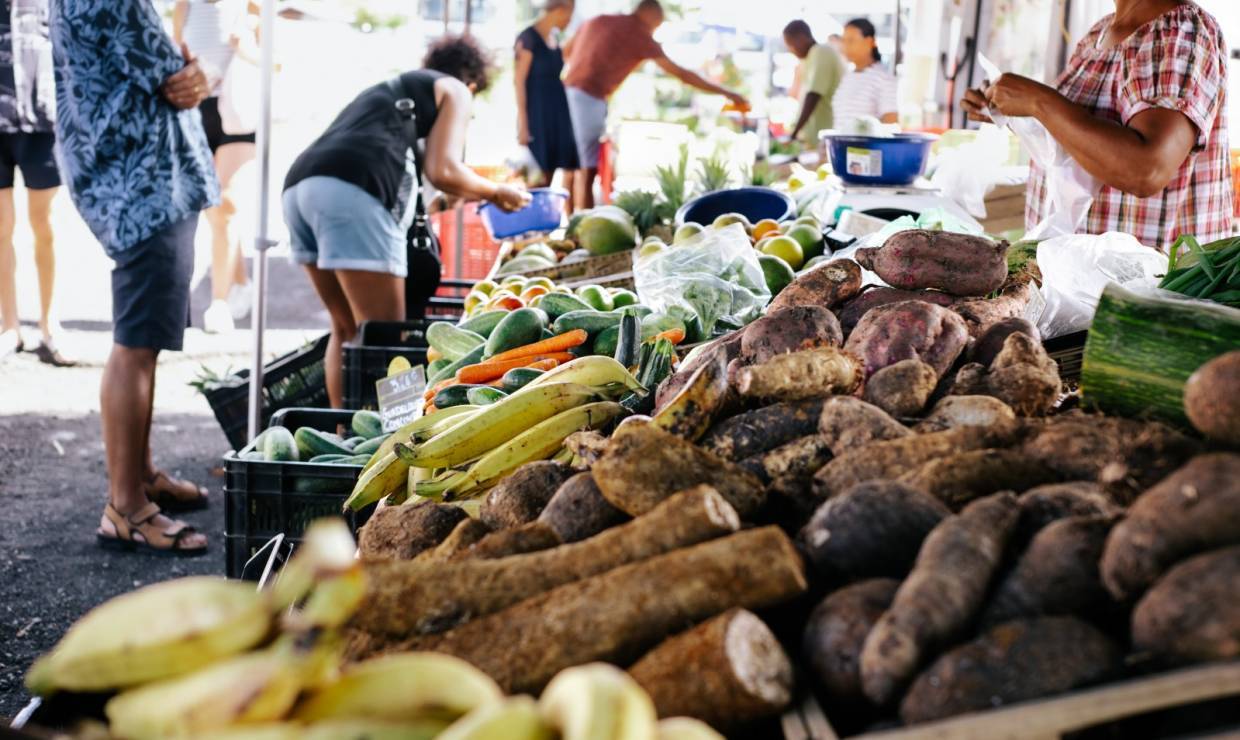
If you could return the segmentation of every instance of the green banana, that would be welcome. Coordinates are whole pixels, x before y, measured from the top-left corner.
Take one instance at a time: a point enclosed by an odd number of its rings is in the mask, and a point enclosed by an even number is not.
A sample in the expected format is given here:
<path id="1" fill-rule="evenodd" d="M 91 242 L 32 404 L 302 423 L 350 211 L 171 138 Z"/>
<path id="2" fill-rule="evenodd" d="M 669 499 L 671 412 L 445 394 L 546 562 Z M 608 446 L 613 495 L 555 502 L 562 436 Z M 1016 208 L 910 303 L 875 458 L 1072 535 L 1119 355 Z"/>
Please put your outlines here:
<path id="1" fill-rule="evenodd" d="M 461 417 L 477 410 L 475 406 L 464 404 L 462 405 L 439 410 L 434 414 L 422 416 L 397 430 L 387 437 L 363 468 L 363 473 L 375 465 L 387 454 L 393 451 L 396 443 L 420 443 L 452 425 L 448 422 L 457 423 L 461 422 Z"/>
<path id="2" fill-rule="evenodd" d="M 554 740 L 556 734 L 541 718 L 534 700 L 526 696 L 516 696 L 499 703 L 481 706 L 459 719 L 438 736 L 437 740 Z"/>
<path id="3" fill-rule="evenodd" d="M 697 369 L 677 395 L 653 417 L 652 423 L 659 428 L 693 442 L 701 438 L 710 427 L 726 399 L 729 389 L 726 353 L 719 352 Z"/>
<path id="4" fill-rule="evenodd" d="M 538 701 L 542 716 L 559 731 L 562 740 L 649 740 L 656 735 L 656 712 L 652 701 L 643 689 L 624 671 L 608 664 L 592 663 L 563 670 L 551 680 Z"/>
<path id="5" fill-rule="evenodd" d="M 621 387 L 629 391 L 641 391 L 645 390 L 633 375 L 622 365 L 611 357 L 594 355 L 574 359 L 547 372 L 531 381 L 523 390 L 533 387 L 555 383 L 576 383 L 593 387 Z"/>

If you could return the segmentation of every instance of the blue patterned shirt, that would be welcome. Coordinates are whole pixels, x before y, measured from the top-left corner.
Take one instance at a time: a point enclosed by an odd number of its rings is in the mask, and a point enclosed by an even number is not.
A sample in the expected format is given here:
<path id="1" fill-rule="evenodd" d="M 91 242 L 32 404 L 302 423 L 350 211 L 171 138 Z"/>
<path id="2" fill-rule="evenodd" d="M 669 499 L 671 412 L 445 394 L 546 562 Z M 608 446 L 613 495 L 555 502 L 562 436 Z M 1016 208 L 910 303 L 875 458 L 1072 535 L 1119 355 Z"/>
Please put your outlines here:
<path id="1" fill-rule="evenodd" d="M 51 23 L 57 93 L 57 127 L 63 174 L 78 210 L 112 259 L 163 229 L 219 202 L 220 191 L 211 155 L 197 110 L 178 111 L 163 98 L 160 89 L 166 79 L 184 67 L 182 55 L 166 32 L 151 0 L 51 0 Z"/>

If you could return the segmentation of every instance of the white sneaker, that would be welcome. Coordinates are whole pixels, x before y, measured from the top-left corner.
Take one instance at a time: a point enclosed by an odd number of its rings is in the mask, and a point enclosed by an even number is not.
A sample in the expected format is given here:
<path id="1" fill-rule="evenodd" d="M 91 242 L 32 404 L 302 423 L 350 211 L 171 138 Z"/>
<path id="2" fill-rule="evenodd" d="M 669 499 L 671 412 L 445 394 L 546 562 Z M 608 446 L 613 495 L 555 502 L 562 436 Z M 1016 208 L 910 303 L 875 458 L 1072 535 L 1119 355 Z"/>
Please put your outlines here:
<path id="1" fill-rule="evenodd" d="M 238 321 L 246 317 L 251 313 L 253 297 L 252 294 L 252 287 L 248 282 L 244 285 L 233 285 L 228 295 L 227 302 L 231 316 L 234 321 Z"/>
<path id="2" fill-rule="evenodd" d="M 227 300 L 213 300 L 204 313 L 203 322 L 205 332 L 211 334 L 220 334 L 232 332 L 234 328 L 234 322 Z"/>

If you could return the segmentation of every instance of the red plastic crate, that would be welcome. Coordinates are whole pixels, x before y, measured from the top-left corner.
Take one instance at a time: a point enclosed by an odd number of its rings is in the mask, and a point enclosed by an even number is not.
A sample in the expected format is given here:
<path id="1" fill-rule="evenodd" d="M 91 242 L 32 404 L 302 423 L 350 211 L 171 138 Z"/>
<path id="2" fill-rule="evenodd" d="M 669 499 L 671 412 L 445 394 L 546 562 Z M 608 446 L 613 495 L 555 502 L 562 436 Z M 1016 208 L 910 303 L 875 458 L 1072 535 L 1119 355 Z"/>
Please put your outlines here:
<path id="1" fill-rule="evenodd" d="M 477 211 L 479 203 L 469 202 L 450 210 L 435 214 L 430 218 L 440 241 L 443 278 L 456 279 L 481 280 L 487 276 L 497 257 L 500 245 L 490 237 Z"/>

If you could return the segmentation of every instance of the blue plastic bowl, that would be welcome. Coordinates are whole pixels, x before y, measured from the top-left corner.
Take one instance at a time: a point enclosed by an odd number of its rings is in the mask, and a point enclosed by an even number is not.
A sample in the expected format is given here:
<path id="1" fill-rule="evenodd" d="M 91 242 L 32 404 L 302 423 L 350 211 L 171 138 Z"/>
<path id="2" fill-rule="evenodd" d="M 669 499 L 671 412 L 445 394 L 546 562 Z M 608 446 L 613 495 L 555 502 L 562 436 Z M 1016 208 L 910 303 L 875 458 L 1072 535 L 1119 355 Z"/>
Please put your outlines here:
<path id="1" fill-rule="evenodd" d="M 570 196 L 566 190 L 555 188 L 539 188 L 530 190 L 532 200 L 525 208 L 508 214 L 489 202 L 484 204 L 479 209 L 482 220 L 494 240 L 501 240 L 529 233 L 545 233 L 553 231 L 560 226 L 565 204 Z"/>
<path id="2" fill-rule="evenodd" d="M 899 134 L 889 138 L 827 134 L 823 136 L 827 144 L 833 170 L 844 182 L 861 185 L 909 185 L 924 171 L 931 146 L 937 137 L 926 134 Z"/>
<path id="3" fill-rule="evenodd" d="M 736 212 L 743 215 L 752 223 L 768 218 L 780 221 L 796 217 L 796 203 L 786 194 L 765 187 L 744 187 L 735 189 L 718 191 L 700 196 L 684 204 L 674 216 L 677 227 L 687 222 L 709 225 L 720 215 Z"/>

